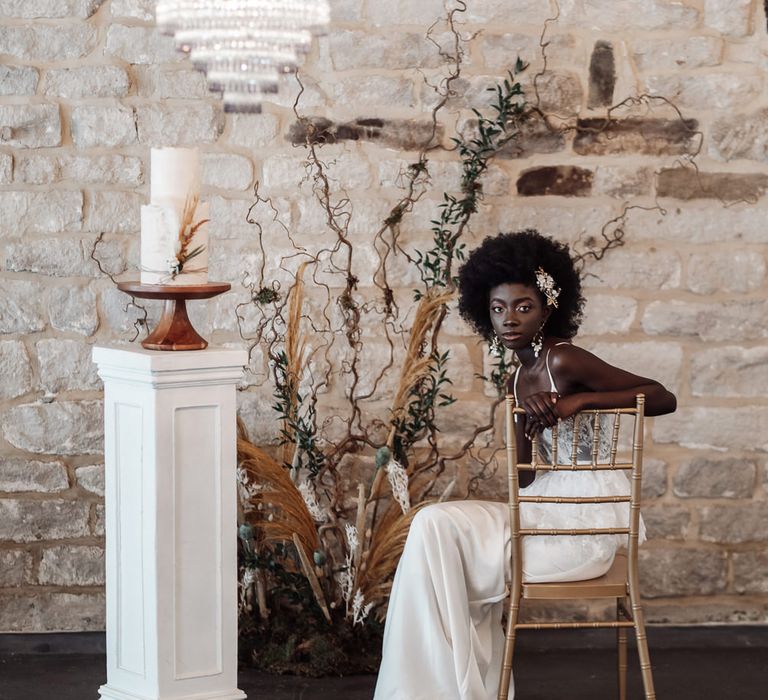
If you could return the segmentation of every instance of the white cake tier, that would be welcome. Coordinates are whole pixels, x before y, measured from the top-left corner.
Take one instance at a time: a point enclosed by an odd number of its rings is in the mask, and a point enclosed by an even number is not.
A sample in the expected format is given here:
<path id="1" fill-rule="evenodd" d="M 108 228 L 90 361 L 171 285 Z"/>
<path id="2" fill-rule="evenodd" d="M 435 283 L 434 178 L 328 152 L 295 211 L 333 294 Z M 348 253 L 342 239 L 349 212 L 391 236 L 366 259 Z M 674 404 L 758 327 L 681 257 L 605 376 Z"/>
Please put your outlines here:
<path id="1" fill-rule="evenodd" d="M 151 153 L 151 170 L 150 203 L 157 205 L 170 205 L 176 208 L 181 217 L 187 198 L 200 196 L 201 181 L 199 152 L 197 148 L 152 148 Z"/>
<path id="2" fill-rule="evenodd" d="M 208 262 L 209 256 L 208 223 L 203 224 L 195 233 L 187 247 L 188 253 L 202 245 L 202 251 L 194 257 L 184 263 L 181 272 L 174 275 L 172 269 L 181 245 L 179 238 L 180 219 L 174 206 L 151 204 L 141 206 L 141 282 L 145 284 L 156 284 L 182 286 L 205 284 L 208 280 Z M 209 203 L 199 203 L 193 219 L 195 223 L 209 218 Z"/>

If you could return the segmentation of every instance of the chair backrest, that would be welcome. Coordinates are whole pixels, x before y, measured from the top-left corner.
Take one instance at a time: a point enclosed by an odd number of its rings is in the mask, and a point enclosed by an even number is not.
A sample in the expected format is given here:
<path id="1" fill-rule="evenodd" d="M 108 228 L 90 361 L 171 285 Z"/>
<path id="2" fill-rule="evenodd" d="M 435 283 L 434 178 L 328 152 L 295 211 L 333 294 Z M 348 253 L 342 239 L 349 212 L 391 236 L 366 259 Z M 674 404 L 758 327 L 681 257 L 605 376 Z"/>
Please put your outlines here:
<path id="1" fill-rule="evenodd" d="M 573 418 L 573 435 L 564 456 L 564 445 L 558 446 L 559 432 L 563 430 L 562 421 L 552 427 L 552 442 L 548 459 L 541 459 L 538 435 L 532 441 L 530 462 L 518 462 L 519 449 L 516 442 L 515 421 L 517 415 L 524 419 L 525 411 L 515 405 L 515 398 L 511 394 L 506 396 L 506 448 L 508 471 L 508 485 L 513 566 L 513 584 L 521 585 L 522 537 L 548 535 L 564 536 L 585 535 L 627 535 L 628 562 L 631 576 L 636 574 L 637 551 L 639 543 L 644 423 L 644 395 L 638 394 L 634 408 L 592 409 L 576 414 Z M 574 496 L 529 496 L 520 494 L 519 470 L 554 471 L 589 471 L 618 470 L 630 473 L 630 490 L 628 495 Z M 520 505 L 527 502 L 561 504 L 583 504 L 628 503 L 628 522 L 622 527 L 583 529 L 538 529 L 521 527 Z M 627 428 L 631 428 L 631 448 L 622 450 L 621 437 Z M 585 452 L 585 434 L 591 443 Z M 591 429 L 582 430 L 586 420 Z"/>

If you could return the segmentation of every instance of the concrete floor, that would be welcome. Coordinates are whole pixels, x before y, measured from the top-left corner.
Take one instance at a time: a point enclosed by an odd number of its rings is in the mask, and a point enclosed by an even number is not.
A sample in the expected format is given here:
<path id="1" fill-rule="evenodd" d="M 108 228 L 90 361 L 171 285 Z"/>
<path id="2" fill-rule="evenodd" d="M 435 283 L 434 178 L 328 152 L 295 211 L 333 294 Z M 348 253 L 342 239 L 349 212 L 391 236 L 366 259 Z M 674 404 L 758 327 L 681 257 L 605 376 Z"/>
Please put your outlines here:
<path id="1" fill-rule="evenodd" d="M 657 695 L 661 700 L 764 700 L 768 695 L 768 627 L 720 627 L 691 629 L 655 628 L 649 632 Z M 611 637 L 591 632 L 560 633 L 565 642 L 549 633 L 522 645 L 514 664 L 518 700 L 592 700 L 615 697 L 614 656 L 609 647 Z M 87 653 L 88 643 L 69 644 L 65 654 L 60 642 L 46 643 L 15 642 L 6 635 L 0 642 L 0 700 L 98 700 L 97 688 L 105 679 L 105 659 L 102 653 Z M 277 700 L 370 700 L 375 682 L 374 676 L 315 679 L 270 676 L 248 669 L 242 669 L 239 686 L 252 699 Z M 630 656 L 630 699 L 643 697 L 634 657 Z"/>

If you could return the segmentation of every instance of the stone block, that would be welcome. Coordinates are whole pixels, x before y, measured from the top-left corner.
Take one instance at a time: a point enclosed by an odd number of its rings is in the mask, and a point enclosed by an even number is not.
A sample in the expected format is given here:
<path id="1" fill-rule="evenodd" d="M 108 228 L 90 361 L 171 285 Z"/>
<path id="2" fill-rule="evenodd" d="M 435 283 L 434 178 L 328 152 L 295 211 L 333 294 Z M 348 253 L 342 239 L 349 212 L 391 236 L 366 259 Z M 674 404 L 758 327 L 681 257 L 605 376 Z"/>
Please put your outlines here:
<path id="1" fill-rule="evenodd" d="M 140 231 L 140 217 L 141 205 L 146 203 L 147 199 L 146 195 L 133 192 L 98 190 L 90 193 L 85 211 L 84 230 L 96 233 L 135 233 Z"/>
<path id="2" fill-rule="evenodd" d="M 755 488 L 756 464 L 753 460 L 736 458 L 696 457 L 679 464 L 674 479 L 674 494 L 679 498 L 750 498 Z"/>
<path id="3" fill-rule="evenodd" d="M 61 461 L 45 462 L 23 458 L 9 457 L 1 457 L 0 462 L 0 492 L 35 492 L 48 493 L 62 491 L 70 488 L 65 464 Z"/>
<path id="4" fill-rule="evenodd" d="M 768 548 L 755 551 L 737 552 L 733 554 L 734 588 L 737 593 L 760 594 L 768 594 Z"/>
<path id="5" fill-rule="evenodd" d="M 641 548 L 639 553 L 640 587 L 644 597 L 649 598 L 712 595 L 726 591 L 727 563 L 725 553 L 706 549 L 678 548 Z"/>
<path id="6" fill-rule="evenodd" d="M 30 552 L 22 550 L 5 550 L 0 552 L 0 588 L 19 587 L 32 582 L 32 557 Z"/>
<path id="7" fill-rule="evenodd" d="M 149 22 L 154 21 L 154 16 L 155 0 L 112 0 L 110 7 L 111 13 L 114 18 L 126 18 Z"/>
<path id="8" fill-rule="evenodd" d="M 88 524 L 89 504 L 63 500 L 34 500 L 0 499 L 0 538 L 17 542 L 31 542 L 43 540 L 54 540 L 88 536 Z"/>
<path id="9" fill-rule="evenodd" d="M 648 540 L 684 540 L 690 521 L 690 513 L 686 507 L 674 505 L 661 504 L 642 508 L 642 513 L 646 526 Z"/>
<path id="10" fill-rule="evenodd" d="M 711 130 L 711 137 L 709 141 L 709 153 L 712 157 L 727 161 L 738 159 L 747 159 L 765 162 L 768 158 L 768 127 L 766 123 L 768 116 L 768 107 L 751 113 L 741 114 L 736 113 L 725 116 L 713 122 Z"/>
<path id="11" fill-rule="evenodd" d="M 712 294 L 719 291 L 734 293 L 748 293 L 760 289 L 764 283 L 766 275 L 766 264 L 764 256 L 759 251 L 749 250 L 719 250 L 715 252 L 695 253 L 688 258 L 687 267 L 687 286 L 691 291 L 701 294 Z"/>
<path id="12" fill-rule="evenodd" d="M 98 268 L 90 256 L 93 244 L 92 239 L 67 238 L 34 239 L 21 243 L 8 244 L 6 251 L 6 268 L 11 271 L 40 273 L 45 275 L 59 277 L 79 276 L 84 277 L 94 277 L 99 275 Z M 125 263 L 114 259 L 109 253 L 113 243 L 120 245 L 120 242 L 110 241 L 98 247 L 98 254 L 104 268 L 116 274 L 125 270 Z"/>
<path id="13" fill-rule="evenodd" d="M 157 65 L 135 66 L 133 71 L 138 95 L 142 97 L 153 97 L 159 99 L 177 98 L 186 99 L 204 98 L 210 96 L 205 76 L 202 72 L 175 64 L 173 66 Z"/>
<path id="14" fill-rule="evenodd" d="M 105 51 L 110 54 L 131 64 L 152 64 L 176 62 L 183 60 L 183 54 L 176 51 L 173 38 L 159 33 L 155 27 L 129 26 L 118 24 L 111 24 L 107 30 Z"/>
<path id="15" fill-rule="evenodd" d="M 655 379 L 673 391 L 679 386 L 683 361 L 683 350 L 679 343 L 648 341 L 631 343 L 610 343 L 604 342 L 592 343 L 587 346 L 589 350 L 608 363 L 643 377 Z"/>
<path id="16" fill-rule="evenodd" d="M 242 290 L 236 290 L 216 297 L 212 302 L 213 307 L 212 316 L 212 330 L 238 334 L 241 333 L 248 337 L 258 332 L 259 323 L 262 319 L 261 307 L 254 303 L 250 303 L 250 297 L 248 293 Z"/>
<path id="17" fill-rule="evenodd" d="M 13 181 L 14 161 L 13 156 L 4 153 L 0 155 L 0 184 L 9 184 Z"/>
<path id="18" fill-rule="evenodd" d="M 203 184 L 209 187 L 231 190 L 245 190 L 251 187 L 254 173 L 253 165 L 250 159 L 240 155 L 219 153 L 203 154 L 202 163 Z"/>
<path id="19" fill-rule="evenodd" d="M 121 105 L 81 105 L 73 108 L 71 115 L 71 129 L 73 141 L 77 148 L 88 148 L 99 147 L 112 148 L 131 145 L 137 142 L 137 129 L 136 116 L 132 108 Z"/>
<path id="20" fill-rule="evenodd" d="M 220 106 L 202 103 L 179 106 L 156 104 L 136 108 L 139 141 L 153 147 L 164 146 L 192 146 L 215 142 L 223 132 L 224 118 Z"/>
<path id="21" fill-rule="evenodd" d="M 76 468 L 75 473 L 75 477 L 78 486 L 87 491 L 102 497 L 104 496 L 104 464 L 95 464 Z"/>
<path id="22" fill-rule="evenodd" d="M 699 10 L 674 0 L 647 0 L 641 4 L 632 7 L 632 11 L 627 11 L 626 6 L 611 0 L 566 0 L 560 3 L 559 24 L 587 28 L 593 31 L 607 30 L 613 32 L 660 29 L 665 30 L 671 26 L 680 30 L 695 28 L 699 21 Z"/>
<path id="23" fill-rule="evenodd" d="M 38 573 L 38 582 L 42 585 L 71 586 L 93 586 L 104 585 L 104 551 L 103 547 L 91 546 L 62 545 L 44 549 Z"/>
<path id="24" fill-rule="evenodd" d="M 100 454 L 103 449 L 103 418 L 101 401 L 64 401 L 50 403 L 17 405 L 7 410 L 3 416 L 2 429 L 6 440 L 14 446 L 32 453 L 62 455 Z"/>
<path id="25" fill-rule="evenodd" d="M 61 119 L 58 105 L 48 104 L 26 104 L 12 105 L 0 105 L 0 144 L 14 148 L 32 148 L 53 147 L 61 144 Z"/>
<path id="26" fill-rule="evenodd" d="M 675 444 L 685 448 L 717 450 L 723 452 L 730 449 L 756 449 L 768 452 L 768 408 L 761 406 L 706 407 L 701 405 L 693 407 L 684 406 L 678 408 L 676 413 L 656 419 L 653 428 L 653 437 L 655 442 L 667 444 Z"/>
<path id="27" fill-rule="evenodd" d="M 693 153 L 698 149 L 699 138 L 697 134 L 698 122 L 692 119 L 628 118 L 609 120 L 602 118 L 593 118 L 579 119 L 573 144 L 573 150 L 580 155 L 625 155 L 629 153 L 648 155 L 677 155 Z"/>
<path id="28" fill-rule="evenodd" d="M 250 440 L 258 445 L 267 445 L 276 443 L 279 436 L 279 428 L 276 419 L 277 414 L 272 407 L 274 401 L 272 394 L 271 387 L 267 385 L 255 391 L 237 392 L 238 415 L 246 427 Z"/>
<path id="29" fill-rule="evenodd" d="M 52 62 L 67 61 L 82 58 L 90 54 L 97 45 L 98 33 L 95 27 L 88 23 L 66 24 L 62 23 L 50 24 L 30 24 L 24 25 L 6 26 L 0 27 L 0 53 L 7 54 L 22 60 L 38 62 Z"/>
<path id="30" fill-rule="evenodd" d="M 700 511 L 700 540 L 725 544 L 737 544 L 749 542 L 768 542 L 768 503 L 762 502 L 756 502 L 738 505 L 715 505 L 702 507 Z"/>
<path id="31" fill-rule="evenodd" d="M 105 508 L 104 504 L 96 504 L 94 508 L 93 528 L 93 535 L 99 537 L 104 537 L 105 533 Z"/>
<path id="32" fill-rule="evenodd" d="M 430 143 L 442 141 L 443 126 L 439 124 L 433 136 L 433 124 L 425 120 L 388 119 L 378 118 L 360 118 L 346 122 L 336 122 L 323 117 L 314 117 L 305 122 L 294 122 L 290 127 L 286 138 L 294 145 L 303 145 L 307 143 L 331 144 L 347 141 L 369 141 L 400 150 L 418 150 Z"/>
<path id="33" fill-rule="evenodd" d="M 356 110 L 360 109 L 401 107 L 414 108 L 416 104 L 414 90 L 414 84 L 408 78 L 384 76 L 369 74 L 364 74 L 338 79 L 333 86 L 333 99 L 337 104 L 346 105 L 354 105 Z"/>
<path id="34" fill-rule="evenodd" d="M 62 180 L 70 180 L 77 183 L 138 186 L 144 183 L 144 172 L 142 160 L 138 157 L 117 155 L 91 156 L 64 156 L 59 159 L 59 172 Z"/>
<path id="35" fill-rule="evenodd" d="M 516 184 L 518 194 L 522 196 L 543 196 L 547 195 L 570 196 L 587 196 L 591 194 L 593 175 L 592 171 L 581 167 L 560 165 L 562 166 L 542 166 L 525 170 L 521 173 Z"/>
<path id="36" fill-rule="evenodd" d="M 96 296 L 90 288 L 68 285 L 64 287 L 49 288 L 48 292 L 47 307 L 51 324 L 56 330 L 90 336 L 98 329 L 98 317 L 96 305 Z"/>
<path id="37" fill-rule="evenodd" d="M 762 323 L 756 323 L 755 319 L 765 318 L 768 311 L 768 303 L 760 299 L 740 302 L 709 303 L 711 304 L 676 301 L 653 302 L 647 306 L 642 321 L 644 332 L 651 334 L 665 334 L 679 336 L 697 336 L 704 341 L 731 341 L 760 339 L 768 336 L 768 329 Z"/>
<path id="38" fill-rule="evenodd" d="M 277 211 L 265 203 L 255 204 L 254 200 L 232 199 L 212 195 L 207 198 L 211 207 L 211 237 L 217 240 L 232 238 L 252 239 L 255 243 L 259 225 L 268 241 L 287 241 L 287 231 L 292 231 L 290 202 L 286 199 L 272 198 L 272 203 Z M 275 217 L 286 225 L 286 230 L 275 221 Z"/>
<path id="39" fill-rule="evenodd" d="M 710 349 L 695 353 L 691 366 L 691 388 L 693 396 L 720 396 L 737 398 L 744 397 L 763 397 L 768 386 L 768 348 L 762 347 L 746 348 L 731 346 Z"/>
<path id="40" fill-rule="evenodd" d="M 761 200 L 753 204 L 735 204 L 727 208 L 723 207 L 721 203 L 708 200 L 697 200 L 695 206 L 677 207 L 669 207 L 665 212 L 636 210 L 627 219 L 625 229 L 628 240 L 647 241 L 653 245 L 660 240 L 673 244 L 706 244 L 720 242 L 725 243 L 727 248 L 737 243 L 756 243 L 763 244 L 765 240 L 764 220 L 768 213 L 768 207 Z"/>
<path id="41" fill-rule="evenodd" d="M 750 33 L 753 4 L 752 0 L 704 0 L 704 22 L 706 26 L 715 30 L 726 36 L 740 38 Z"/>
<path id="42" fill-rule="evenodd" d="M 0 15 L 7 17 L 22 19 L 59 19 L 73 17 L 83 19 L 91 17 L 100 7 L 105 0 L 0 0 Z"/>
<path id="43" fill-rule="evenodd" d="M 39 78 L 39 71 L 35 68 L 28 66 L 16 66 L 2 65 L 0 68 L 0 96 L 12 96 L 33 95 L 36 91 Z"/>
<path id="44" fill-rule="evenodd" d="M 46 323 L 42 308 L 42 290 L 39 283 L 23 280 L 0 280 L 0 333 L 29 333 L 44 330 Z"/>
<path id="45" fill-rule="evenodd" d="M 639 70 L 644 72 L 653 71 L 674 71 L 719 65 L 722 59 L 724 41 L 716 36 L 696 35 L 685 37 L 677 37 L 673 39 L 640 39 L 633 42 L 634 60 Z"/>
<path id="46" fill-rule="evenodd" d="M 584 97 L 581 83 L 578 74 L 562 71 L 553 71 L 545 72 L 537 81 L 536 86 L 541 109 L 545 112 L 554 113 L 561 115 L 576 115 L 581 109 Z M 527 73 L 520 77 L 525 94 L 530 97 L 536 94 L 533 89 L 533 73 Z"/>
<path id="47" fill-rule="evenodd" d="M 79 99 L 87 97 L 123 97 L 128 94 L 130 87 L 130 79 L 126 71 L 119 66 L 105 65 L 95 65 L 72 68 L 54 69 L 46 71 L 42 86 L 42 93 L 47 96 L 53 96 L 68 99 Z"/>
<path id="48" fill-rule="evenodd" d="M 48 393 L 56 393 L 69 390 L 97 390 L 101 388 L 101 383 L 96 371 L 96 366 L 91 359 L 92 346 L 82 341 L 54 338 L 37 341 L 36 346 L 40 371 L 40 385 Z"/>
<path id="49" fill-rule="evenodd" d="M 534 115 L 521 125 L 517 136 L 498 150 L 496 157 L 502 160 L 506 159 L 529 158 L 534 155 L 560 152 L 565 149 L 565 137 L 563 131 L 554 128 Z M 459 128 L 460 136 L 466 141 L 475 138 L 477 134 L 477 119 L 467 119 Z"/>
<path id="50" fill-rule="evenodd" d="M 408 0 L 394 0 L 390 4 L 374 3 L 367 7 L 366 17 L 373 26 L 383 26 L 389 28 L 394 24 L 401 25 L 416 25 L 417 28 L 426 30 L 436 19 L 444 16 L 445 12 L 442 0 L 425 0 L 419 3 L 413 3 Z"/>
<path id="51" fill-rule="evenodd" d="M 591 56 L 589 68 L 589 89 L 587 103 L 587 107 L 591 109 L 610 106 L 613 102 L 613 96 L 616 79 L 616 70 L 613 47 L 612 43 L 599 39 L 595 44 Z"/>
<path id="52" fill-rule="evenodd" d="M 44 155 L 33 154 L 31 155 L 21 155 L 16 158 L 14 170 L 14 175 L 16 182 L 37 185 L 51 184 L 60 180 L 60 169 L 57 157 Z"/>
<path id="53" fill-rule="evenodd" d="M 526 62 L 537 62 L 541 49 L 539 45 L 539 36 L 528 34 L 492 34 L 493 27 L 489 27 L 474 40 L 479 44 L 480 51 L 487 69 L 504 71 L 513 69 L 515 60 L 518 56 Z M 583 65 L 586 61 L 585 52 L 572 35 L 568 34 L 554 34 L 547 32 L 547 46 L 548 65 L 564 66 Z M 535 70 L 535 66 L 528 69 Z"/>
<path id="54" fill-rule="evenodd" d="M 279 130 L 279 121 L 276 116 L 266 113 L 261 114 L 227 114 L 228 127 L 226 137 L 228 142 L 235 146 L 252 149 L 268 146 L 274 143 L 277 138 Z"/>
<path id="55" fill-rule="evenodd" d="M 134 267 L 138 266 L 139 256 L 139 235 L 124 237 L 119 236 L 104 238 L 96 244 L 98 237 L 83 240 L 83 249 L 86 256 L 87 273 L 93 276 L 104 276 L 99 269 L 99 264 L 104 271 L 114 275 L 124 271 L 131 265 Z"/>
<path id="56" fill-rule="evenodd" d="M 325 166 L 325 173 L 334 187 L 365 190 L 372 186 L 373 180 L 370 164 L 360 153 L 337 150 L 333 152 L 329 151 L 322 156 Z M 307 173 L 306 159 L 302 156 L 286 155 L 275 155 L 263 163 L 263 184 L 268 195 L 278 191 L 294 192 L 305 178 Z"/>
<path id="57" fill-rule="evenodd" d="M 647 457 L 643 459 L 643 472 L 641 496 L 643 501 L 650 499 L 659 498 L 665 494 L 667 490 L 667 464 L 661 460 Z"/>
<path id="58" fill-rule="evenodd" d="M 653 178 L 651 170 L 647 168 L 630 168 L 601 165 L 595 168 L 592 192 L 623 199 L 636 196 L 650 195 Z"/>
<path id="59" fill-rule="evenodd" d="M 0 629 L 11 632 L 72 632 L 103 631 L 105 627 L 105 594 L 92 592 L 79 594 L 59 592 L 36 592 L 31 593 L 15 594 L 3 594 L 0 598 Z"/>
<path id="60" fill-rule="evenodd" d="M 23 343 L 17 340 L 2 340 L 0 344 L 0 374 L 3 378 L 0 388 L 0 400 L 14 398 L 30 391 L 32 384 L 32 374 L 29 357 Z"/>
<path id="61" fill-rule="evenodd" d="M 331 33 L 329 39 L 330 56 L 335 71 L 367 69 L 407 70 L 419 65 L 420 69 L 436 68 L 445 63 L 434 44 L 427 40 L 424 33 L 404 32 L 377 34 L 362 31 L 338 30 Z M 440 41 L 440 37 L 435 37 L 435 41 Z"/>
<path id="62" fill-rule="evenodd" d="M 585 280 L 585 287 L 590 288 L 594 287 L 614 289 L 673 289 L 679 287 L 682 273 L 681 261 L 676 253 L 668 250 L 640 250 L 621 247 L 612 251 L 601 260 L 591 261 L 588 266 L 589 275 Z"/>
<path id="63" fill-rule="evenodd" d="M 54 190 L 46 192 L 4 191 L 0 193 L 0 210 L 4 213 L 0 225 L 0 234 L 19 236 L 26 233 L 54 233 L 65 231 L 79 230 L 82 219 L 83 194 L 78 190 Z"/>
<path id="64" fill-rule="evenodd" d="M 762 76 L 751 73 L 708 73 L 668 74 L 648 77 L 645 81 L 648 93 L 657 96 L 662 96 L 670 100 L 680 108 L 698 110 L 734 110 L 740 106 L 752 104 L 762 92 Z"/>
<path id="65" fill-rule="evenodd" d="M 681 167 L 660 170 L 656 178 L 657 196 L 662 197 L 671 197 L 683 200 L 710 198 L 727 201 L 754 200 L 761 198 L 768 186 L 768 175 L 753 173 L 721 173 L 705 172 L 692 168 Z"/>

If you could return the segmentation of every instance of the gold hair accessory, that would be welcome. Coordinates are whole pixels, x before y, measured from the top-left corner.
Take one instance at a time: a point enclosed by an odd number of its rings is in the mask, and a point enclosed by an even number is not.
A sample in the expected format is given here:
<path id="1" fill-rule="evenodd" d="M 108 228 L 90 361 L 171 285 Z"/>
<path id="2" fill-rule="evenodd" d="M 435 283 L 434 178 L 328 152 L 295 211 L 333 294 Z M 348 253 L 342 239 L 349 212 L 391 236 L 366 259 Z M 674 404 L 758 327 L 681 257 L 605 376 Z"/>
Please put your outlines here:
<path id="1" fill-rule="evenodd" d="M 540 267 L 536 271 L 536 287 L 547 297 L 547 306 L 553 306 L 558 309 L 557 300 L 560 294 L 560 288 L 556 285 L 552 276 Z"/>

